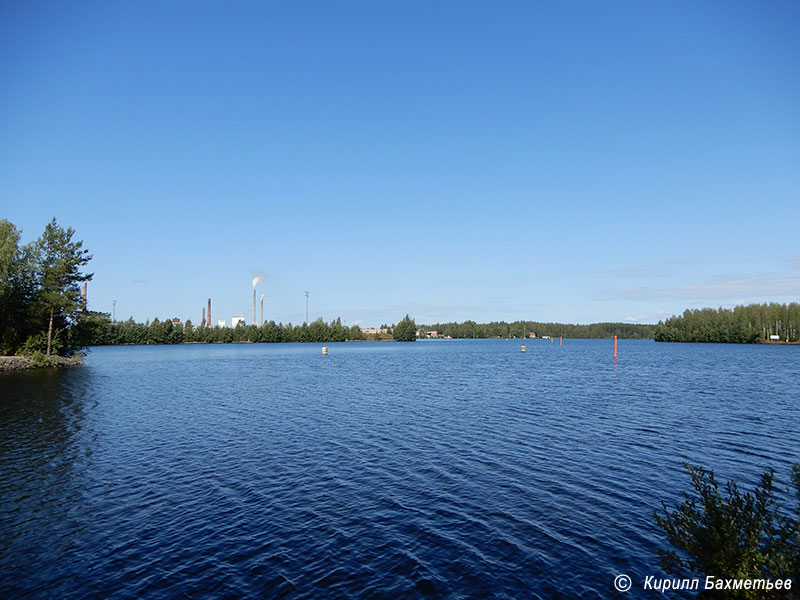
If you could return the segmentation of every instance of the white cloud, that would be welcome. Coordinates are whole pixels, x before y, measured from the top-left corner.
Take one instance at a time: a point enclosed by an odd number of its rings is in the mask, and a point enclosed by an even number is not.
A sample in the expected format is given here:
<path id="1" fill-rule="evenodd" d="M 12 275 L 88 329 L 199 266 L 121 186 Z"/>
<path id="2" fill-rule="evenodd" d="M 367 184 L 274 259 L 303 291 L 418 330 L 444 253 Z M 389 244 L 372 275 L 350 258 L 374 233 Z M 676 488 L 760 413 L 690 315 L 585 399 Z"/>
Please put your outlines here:
<path id="1" fill-rule="evenodd" d="M 609 275 L 630 278 L 639 278 L 662 277 L 668 276 L 670 274 L 668 270 L 663 268 L 612 268 L 608 269 L 589 270 L 585 273 L 595 275 Z"/>
<path id="2" fill-rule="evenodd" d="M 638 323 L 651 323 L 660 319 L 657 319 L 658 313 L 654 314 L 640 314 L 637 316 L 628 316 L 623 319 L 623 322 Z M 659 311 L 660 314 L 664 311 Z"/>
<path id="3" fill-rule="evenodd" d="M 800 296 L 800 276 L 765 275 L 750 277 L 734 277 L 707 281 L 702 283 L 658 289 L 647 287 L 625 287 L 613 288 L 605 290 L 606 297 L 642 300 L 673 298 L 685 300 L 712 301 L 722 300 L 729 302 L 734 298 L 741 304 L 748 299 L 767 297 Z"/>

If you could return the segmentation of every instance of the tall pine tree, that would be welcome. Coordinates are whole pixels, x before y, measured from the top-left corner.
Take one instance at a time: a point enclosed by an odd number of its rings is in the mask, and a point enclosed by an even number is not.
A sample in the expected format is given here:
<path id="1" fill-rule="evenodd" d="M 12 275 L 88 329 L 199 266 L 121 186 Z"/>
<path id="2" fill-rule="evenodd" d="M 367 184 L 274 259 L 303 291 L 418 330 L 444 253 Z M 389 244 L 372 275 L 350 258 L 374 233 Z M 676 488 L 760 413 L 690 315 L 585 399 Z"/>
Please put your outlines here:
<path id="1" fill-rule="evenodd" d="M 47 355 L 51 356 L 54 323 L 57 319 L 65 324 L 74 323 L 81 308 L 80 299 L 80 283 L 91 280 L 93 274 L 84 274 L 81 269 L 93 258 L 84 247 L 82 241 L 71 241 L 75 231 L 70 227 L 65 229 L 59 226 L 55 218 L 47 226 L 37 244 L 40 281 L 39 295 L 49 317 L 47 345 Z"/>

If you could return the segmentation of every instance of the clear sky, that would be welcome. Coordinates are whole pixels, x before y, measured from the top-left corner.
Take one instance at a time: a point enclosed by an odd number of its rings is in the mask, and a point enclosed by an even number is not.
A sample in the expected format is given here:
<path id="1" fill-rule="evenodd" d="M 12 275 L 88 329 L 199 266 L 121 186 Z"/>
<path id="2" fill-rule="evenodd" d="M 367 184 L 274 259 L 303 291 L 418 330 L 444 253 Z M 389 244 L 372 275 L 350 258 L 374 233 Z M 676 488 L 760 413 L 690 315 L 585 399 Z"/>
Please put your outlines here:
<path id="1" fill-rule="evenodd" d="M 622 321 L 651 322 L 692 307 L 800 299 L 800 2 L 614 2 L 207 2 L 197 1 L 44 2 L 0 0 L 0 215 L 23 230 L 23 242 L 35 239 L 52 217 L 73 228 L 93 253 L 89 308 L 110 312 L 116 299 L 116 318 L 188 318 L 197 323 L 210 296 L 214 318 L 252 317 L 252 277 L 264 272 L 265 318 L 296 323 L 305 320 L 305 290 L 310 291 L 310 316 L 368 325 L 395 322 L 408 313 L 420 323 L 454 320 Z"/>

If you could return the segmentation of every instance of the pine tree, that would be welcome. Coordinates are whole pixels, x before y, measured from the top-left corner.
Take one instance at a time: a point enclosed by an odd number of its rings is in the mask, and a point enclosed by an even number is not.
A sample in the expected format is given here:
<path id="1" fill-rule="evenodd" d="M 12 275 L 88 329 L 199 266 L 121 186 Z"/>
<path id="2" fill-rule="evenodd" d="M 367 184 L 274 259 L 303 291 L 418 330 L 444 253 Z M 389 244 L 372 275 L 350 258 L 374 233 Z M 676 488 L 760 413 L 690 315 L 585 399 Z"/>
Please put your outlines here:
<path id="1" fill-rule="evenodd" d="M 48 309 L 49 317 L 47 344 L 47 356 L 51 355 L 54 321 L 58 318 L 66 323 L 74 322 L 81 307 L 80 298 L 80 283 L 91 280 L 93 274 L 84 274 L 81 270 L 92 258 L 81 241 L 73 242 L 72 238 L 75 232 L 70 226 L 66 229 L 59 226 L 55 218 L 47 225 L 38 243 L 38 268 L 40 279 L 39 293 L 43 304 Z"/>
<path id="2" fill-rule="evenodd" d="M 395 341 L 416 341 L 416 325 L 413 319 L 407 314 L 404 319 L 397 323 L 393 330 L 393 337 Z"/>

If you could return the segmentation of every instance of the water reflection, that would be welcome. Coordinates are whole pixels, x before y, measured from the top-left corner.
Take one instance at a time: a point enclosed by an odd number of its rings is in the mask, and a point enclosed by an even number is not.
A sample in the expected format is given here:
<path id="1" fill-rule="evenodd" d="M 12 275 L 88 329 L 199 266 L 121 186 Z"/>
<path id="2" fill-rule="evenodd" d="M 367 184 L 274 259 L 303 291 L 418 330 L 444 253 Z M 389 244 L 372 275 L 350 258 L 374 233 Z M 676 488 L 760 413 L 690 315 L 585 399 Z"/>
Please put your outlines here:
<path id="1" fill-rule="evenodd" d="M 87 414 L 94 403 L 90 389 L 91 371 L 79 368 L 68 370 L 45 370 L 29 372 L 0 374 L 0 479 L 3 489 L 3 500 L 0 504 L 0 573 L 10 589 L 3 591 L 15 595 L 26 592 L 31 582 L 7 577 L 11 572 L 26 572 L 33 560 L 41 568 L 55 567 L 63 557 L 63 551 L 71 546 L 70 538 L 86 526 L 72 517 L 81 502 L 83 474 L 90 465 L 92 434 L 86 430 Z"/>

